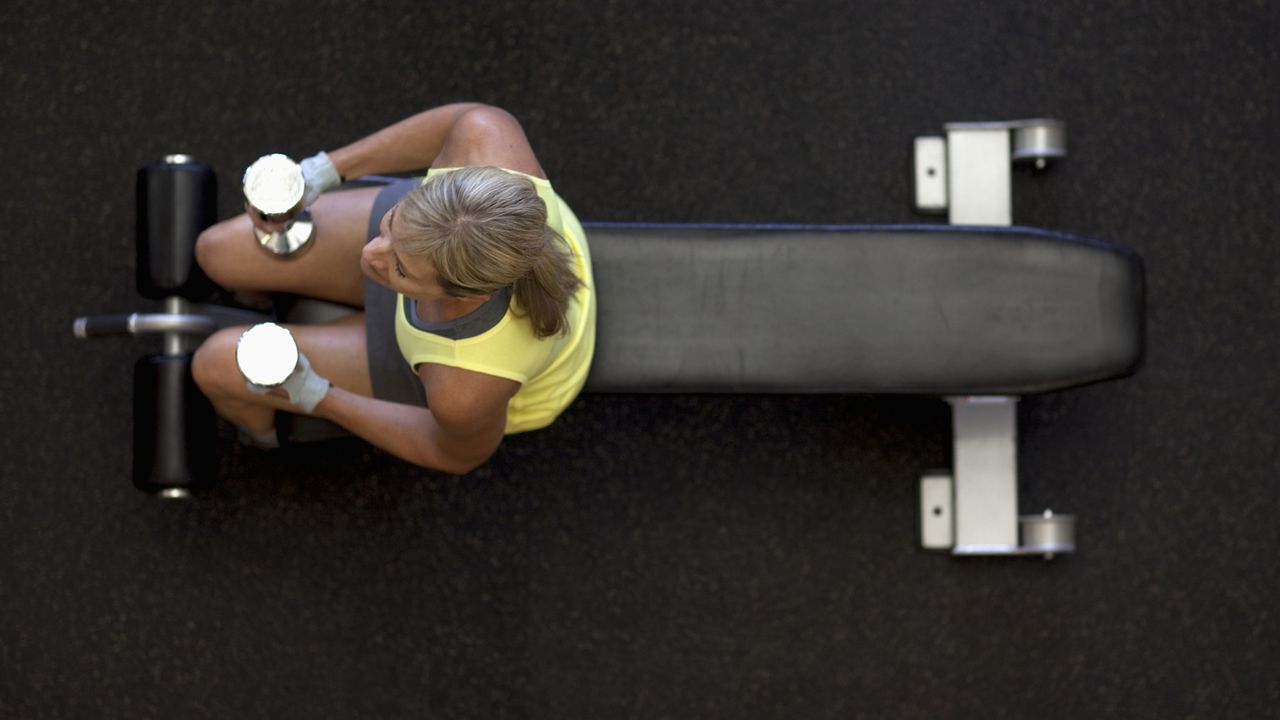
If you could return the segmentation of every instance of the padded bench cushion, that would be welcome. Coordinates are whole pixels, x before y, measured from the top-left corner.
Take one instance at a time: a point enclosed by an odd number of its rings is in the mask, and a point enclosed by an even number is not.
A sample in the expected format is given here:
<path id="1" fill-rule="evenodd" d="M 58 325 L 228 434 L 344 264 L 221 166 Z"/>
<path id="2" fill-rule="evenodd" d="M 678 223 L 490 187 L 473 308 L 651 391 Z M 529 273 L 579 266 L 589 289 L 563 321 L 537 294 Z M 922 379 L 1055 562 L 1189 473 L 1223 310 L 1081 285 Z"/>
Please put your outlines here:
<path id="1" fill-rule="evenodd" d="M 705 226 L 586 223 L 598 295 L 598 338 L 587 390 L 639 392 L 806 392 L 953 395 L 1021 395 L 1056 390 L 1131 374 L 1140 365 L 1144 350 L 1144 274 L 1140 257 L 1125 248 L 1032 228 L 962 228 L 949 226 Z"/>

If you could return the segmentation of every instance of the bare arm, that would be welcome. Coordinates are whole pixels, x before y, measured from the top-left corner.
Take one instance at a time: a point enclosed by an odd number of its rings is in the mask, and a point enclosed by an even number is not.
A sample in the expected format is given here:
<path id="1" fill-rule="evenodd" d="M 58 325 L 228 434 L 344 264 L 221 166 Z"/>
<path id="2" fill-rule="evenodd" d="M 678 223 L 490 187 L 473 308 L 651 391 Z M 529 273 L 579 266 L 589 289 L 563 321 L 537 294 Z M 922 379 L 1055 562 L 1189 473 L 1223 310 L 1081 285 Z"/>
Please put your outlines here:
<path id="1" fill-rule="evenodd" d="M 407 118 L 346 146 L 328 153 L 342 177 L 353 178 L 372 174 L 414 171 L 432 166 L 497 165 L 545 178 L 520 124 L 507 111 L 478 103 L 456 103 L 427 110 Z"/>
<path id="2" fill-rule="evenodd" d="M 519 387 L 518 383 L 467 371 L 445 368 L 448 380 L 443 383 L 438 375 L 432 379 L 436 392 L 427 394 L 433 410 L 369 398 L 332 386 L 315 410 L 315 415 L 336 422 L 357 435 L 404 460 L 425 467 L 460 475 L 470 472 L 487 460 L 501 443 L 505 426 L 507 402 Z"/>

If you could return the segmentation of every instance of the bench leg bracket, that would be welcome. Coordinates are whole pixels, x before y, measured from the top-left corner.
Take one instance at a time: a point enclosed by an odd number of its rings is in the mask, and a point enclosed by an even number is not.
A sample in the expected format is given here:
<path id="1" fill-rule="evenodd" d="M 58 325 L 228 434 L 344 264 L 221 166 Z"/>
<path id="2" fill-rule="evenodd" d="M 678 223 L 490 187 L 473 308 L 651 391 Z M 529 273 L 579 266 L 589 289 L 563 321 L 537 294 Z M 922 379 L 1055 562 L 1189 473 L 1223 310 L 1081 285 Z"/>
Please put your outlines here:
<path id="1" fill-rule="evenodd" d="M 921 478 L 921 542 L 926 549 L 948 550 L 955 555 L 1045 555 L 1074 552 L 1074 517 L 1046 511 L 1040 515 L 1017 515 L 1016 425 L 1017 397 L 949 397 L 953 418 L 953 471 L 930 471 Z"/>

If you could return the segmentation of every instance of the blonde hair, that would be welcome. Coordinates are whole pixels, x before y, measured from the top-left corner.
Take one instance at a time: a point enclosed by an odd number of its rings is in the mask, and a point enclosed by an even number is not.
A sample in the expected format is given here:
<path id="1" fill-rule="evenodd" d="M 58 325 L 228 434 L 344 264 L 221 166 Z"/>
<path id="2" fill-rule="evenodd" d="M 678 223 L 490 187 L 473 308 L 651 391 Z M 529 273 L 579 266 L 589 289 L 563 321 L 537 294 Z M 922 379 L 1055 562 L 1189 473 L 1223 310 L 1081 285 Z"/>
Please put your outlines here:
<path id="1" fill-rule="evenodd" d="M 582 284 L 572 270 L 572 257 L 564 240 L 547 225 L 547 208 L 530 179 L 494 167 L 476 166 L 439 174 L 404 196 L 396 219 L 405 251 L 432 259 L 444 292 L 456 297 L 487 295 L 510 285 L 519 307 L 530 320 L 537 337 L 541 338 L 567 332 L 567 308 Z"/>

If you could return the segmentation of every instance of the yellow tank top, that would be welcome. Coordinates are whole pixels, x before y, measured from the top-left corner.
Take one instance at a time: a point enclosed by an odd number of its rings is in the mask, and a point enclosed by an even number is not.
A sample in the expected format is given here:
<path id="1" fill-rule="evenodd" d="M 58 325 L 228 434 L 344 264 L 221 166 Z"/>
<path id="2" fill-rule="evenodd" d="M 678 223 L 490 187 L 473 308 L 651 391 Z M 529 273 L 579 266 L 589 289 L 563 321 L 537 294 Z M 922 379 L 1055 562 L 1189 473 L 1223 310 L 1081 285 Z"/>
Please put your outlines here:
<path id="1" fill-rule="evenodd" d="M 410 305 L 402 294 L 397 297 L 396 318 L 396 338 L 401 353 L 414 370 L 422 363 L 436 363 L 514 380 L 522 385 L 508 405 L 505 433 L 510 434 L 543 428 L 551 423 L 575 398 L 585 383 L 595 347 L 596 305 L 589 249 L 580 223 L 566 203 L 556 194 L 549 181 L 507 169 L 532 181 L 548 209 L 548 226 L 564 238 L 572 255 L 574 272 L 583 283 L 567 313 L 568 333 L 538 339 L 513 295 L 505 313 L 496 325 L 473 337 L 455 340 L 415 327 L 408 315 Z M 457 168 L 432 168 L 423 182 L 437 175 Z"/>

